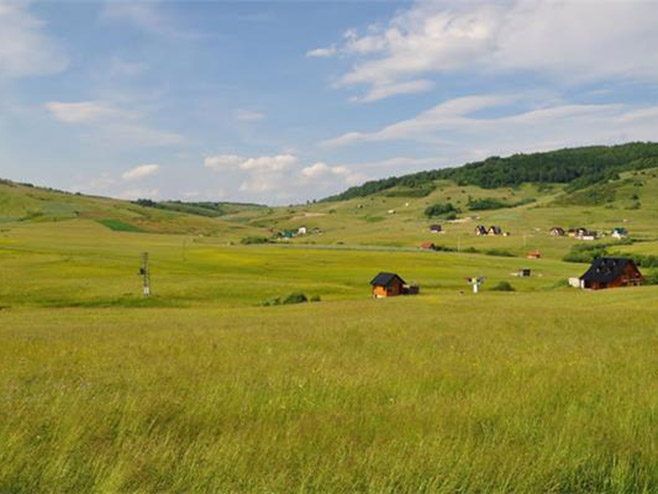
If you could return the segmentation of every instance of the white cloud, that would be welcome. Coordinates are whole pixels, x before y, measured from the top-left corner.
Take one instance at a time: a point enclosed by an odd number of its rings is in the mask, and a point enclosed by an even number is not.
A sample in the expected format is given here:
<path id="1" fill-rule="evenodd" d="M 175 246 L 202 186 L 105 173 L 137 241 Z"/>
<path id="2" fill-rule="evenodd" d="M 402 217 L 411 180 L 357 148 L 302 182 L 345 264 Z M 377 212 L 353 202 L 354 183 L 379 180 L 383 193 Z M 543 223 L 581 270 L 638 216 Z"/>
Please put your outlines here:
<path id="1" fill-rule="evenodd" d="M 240 169 L 245 170 L 279 171 L 283 171 L 289 169 L 298 163 L 298 158 L 290 154 L 282 154 L 284 155 L 266 156 L 254 158 L 250 158 L 246 160 L 239 165 Z"/>
<path id="2" fill-rule="evenodd" d="M 336 46 L 332 46 L 328 47 L 320 48 L 310 50 L 306 52 L 306 57 L 317 58 L 322 58 L 331 57 L 337 54 L 338 50 L 337 50 Z"/>
<path id="3" fill-rule="evenodd" d="M 245 110 L 237 110 L 235 113 L 235 118 L 240 121 L 257 121 L 265 119 L 265 114 L 258 112 L 251 111 Z"/>
<path id="4" fill-rule="evenodd" d="M 214 170 L 237 168 L 245 159 L 240 156 L 236 155 L 218 155 L 214 156 L 209 156 L 204 159 L 204 166 L 209 169 Z"/>
<path id="5" fill-rule="evenodd" d="M 144 119 L 146 115 L 124 110 L 112 103 L 100 101 L 62 102 L 53 101 L 44 104 L 45 109 L 57 120 L 67 124 L 92 125 L 96 127 L 98 132 L 102 137 L 103 143 L 111 143 L 122 147 L 165 146 L 179 145 L 187 140 L 178 133 L 157 129 L 139 121 Z"/>
<path id="6" fill-rule="evenodd" d="M 246 158 L 236 155 L 227 154 L 205 157 L 204 166 L 209 169 L 217 171 L 227 171 L 231 170 L 248 173 L 247 177 L 240 185 L 240 191 L 261 194 L 267 192 L 285 189 L 285 185 L 288 179 L 288 172 L 299 163 L 298 158 L 291 154 L 284 154 L 272 156 L 265 156 L 250 158 Z"/>
<path id="7" fill-rule="evenodd" d="M 117 109 L 108 104 L 96 101 L 70 102 L 58 102 L 54 101 L 44 104 L 45 108 L 50 112 L 55 119 L 68 123 L 88 123 L 106 119 L 121 114 Z"/>
<path id="8" fill-rule="evenodd" d="M 25 3 L 0 1 L 0 76 L 9 77 L 44 75 L 62 72 L 68 65 L 69 61 L 56 39 L 49 36 L 44 32 L 45 24 L 29 14 Z"/>
<path id="9" fill-rule="evenodd" d="M 338 82 L 339 86 L 365 85 L 370 87 L 370 94 L 380 93 L 384 97 L 403 93 L 391 91 L 387 95 L 385 88 L 415 81 L 422 76 L 460 71 L 473 71 L 487 74 L 529 72 L 568 82 L 578 82 L 607 79 L 620 79 L 656 82 L 658 76 L 658 2 L 637 0 L 595 2 L 583 0 L 560 1 L 554 0 L 507 0 L 495 3 L 483 0 L 452 2 L 444 0 L 417 1 L 410 9 L 399 12 L 384 26 L 371 26 L 366 34 L 360 35 L 354 30 L 348 31 L 338 53 L 356 58 L 356 63 Z M 432 87 L 427 85 L 418 91 Z"/>
<path id="10" fill-rule="evenodd" d="M 323 162 L 318 162 L 302 169 L 300 173 L 302 177 L 308 181 L 323 182 L 326 186 L 328 181 L 336 180 L 340 183 L 348 185 L 355 185 L 364 181 L 366 177 L 364 174 L 356 172 L 347 166 L 340 165 L 330 166 Z"/>
<path id="11" fill-rule="evenodd" d="M 379 142 L 407 141 L 432 147 L 441 153 L 441 164 L 459 165 L 466 161 L 483 158 L 490 155 L 503 155 L 521 152 L 534 152 L 583 145 L 655 140 L 655 130 L 658 126 L 658 105 L 639 106 L 628 104 L 572 104 L 560 102 L 545 106 L 533 105 L 521 96 L 515 98 L 508 96 L 475 96 L 447 101 L 410 119 L 400 121 L 371 132 L 350 132 L 324 143 L 330 146 L 340 146 Z"/>
<path id="12" fill-rule="evenodd" d="M 388 98 L 392 96 L 404 94 L 413 94 L 427 91 L 434 87 L 434 82 L 424 79 L 410 81 L 373 86 L 371 90 L 363 98 L 354 98 L 354 101 L 371 102 Z"/>
<path id="13" fill-rule="evenodd" d="M 122 174 L 122 179 L 125 181 L 133 181 L 138 180 L 157 173 L 160 169 L 160 164 L 143 164 L 145 165 L 140 165 L 127 171 Z"/>

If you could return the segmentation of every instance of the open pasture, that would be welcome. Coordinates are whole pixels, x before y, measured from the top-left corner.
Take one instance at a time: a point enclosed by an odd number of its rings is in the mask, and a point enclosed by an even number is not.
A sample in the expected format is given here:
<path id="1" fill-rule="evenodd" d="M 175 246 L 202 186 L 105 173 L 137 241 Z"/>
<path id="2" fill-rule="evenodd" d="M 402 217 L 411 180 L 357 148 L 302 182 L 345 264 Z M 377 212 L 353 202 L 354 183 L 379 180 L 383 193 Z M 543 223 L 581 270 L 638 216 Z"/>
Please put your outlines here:
<path id="1" fill-rule="evenodd" d="M 0 468 L 0 492 L 283 492 L 655 492 L 658 488 L 658 447 L 653 432 L 658 422 L 657 286 L 590 293 L 563 287 L 564 279 L 582 273 L 587 266 L 560 262 L 557 252 L 541 260 L 353 244 L 242 246 L 232 237 L 117 232 L 90 218 L 64 221 L 10 223 L 0 231 Z M 370 299 L 369 280 L 381 270 L 399 272 L 408 282 L 420 282 L 422 295 L 386 300 Z M 280 307 L 258 307 L 259 301 L 297 291 L 322 296 L 322 302 Z M 142 299 L 138 271 L 142 251 L 151 253 L 154 298 Z M 473 296 L 463 277 L 487 275 L 483 294 Z M 500 294 L 489 289 L 501 280 L 510 282 L 517 292 Z M 519 236 L 479 240 L 504 241 L 521 251 Z M 511 274 L 524 266 L 534 270 L 531 278 L 515 278 Z M 569 247 L 573 239 L 545 239 Z"/>

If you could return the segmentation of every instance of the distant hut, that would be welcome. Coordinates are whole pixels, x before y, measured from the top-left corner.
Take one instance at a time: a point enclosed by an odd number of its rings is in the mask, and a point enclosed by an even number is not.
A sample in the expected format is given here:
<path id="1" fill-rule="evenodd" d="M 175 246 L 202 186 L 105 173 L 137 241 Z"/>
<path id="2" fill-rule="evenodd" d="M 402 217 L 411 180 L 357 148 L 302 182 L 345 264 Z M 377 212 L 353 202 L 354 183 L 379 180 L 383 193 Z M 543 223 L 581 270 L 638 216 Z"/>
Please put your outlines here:
<path id="1" fill-rule="evenodd" d="M 502 230 L 500 227 L 493 225 L 491 226 L 490 226 L 487 232 L 488 235 L 502 235 Z"/>
<path id="2" fill-rule="evenodd" d="M 475 229 L 475 234 L 478 236 L 486 236 L 487 234 L 487 228 L 483 225 L 478 225 Z"/>
<path id="3" fill-rule="evenodd" d="M 434 233 L 439 234 L 437 233 L 442 233 L 442 226 L 439 224 L 431 224 L 429 228 L 430 233 Z"/>
<path id="4" fill-rule="evenodd" d="M 306 235 L 308 231 L 306 226 L 302 226 L 298 228 L 297 235 Z"/>
<path id="5" fill-rule="evenodd" d="M 614 238 L 619 239 L 627 238 L 628 236 L 628 231 L 624 228 L 619 227 L 614 229 L 611 236 Z"/>
<path id="6" fill-rule="evenodd" d="M 541 252 L 537 250 L 536 250 L 528 253 L 527 256 L 528 259 L 540 259 L 542 256 Z"/>
<path id="7" fill-rule="evenodd" d="M 520 277 L 530 277 L 531 275 L 531 269 L 527 268 L 522 268 L 517 272 L 517 276 Z"/>
<path id="8" fill-rule="evenodd" d="M 640 285 L 644 279 L 641 273 L 632 259 L 628 258 L 624 258 L 602 257 L 594 261 L 589 269 L 580 279 L 581 288 L 585 289 L 598 290 L 602 289 Z"/>
<path id="9" fill-rule="evenodd" d="M 550 232 L 550 235 L 554 237 L 564 237 L 566 233 L 564 229 L 560 227 L 553 227 Z"/>
<path id="10" fill-rule="evenodd" d="M 406 283 L 401 277 L 394 273 L 380 272 L 370 283 L 372 287 L 372 293 L 374 298 L 381 298 L 403 295 Z"/>

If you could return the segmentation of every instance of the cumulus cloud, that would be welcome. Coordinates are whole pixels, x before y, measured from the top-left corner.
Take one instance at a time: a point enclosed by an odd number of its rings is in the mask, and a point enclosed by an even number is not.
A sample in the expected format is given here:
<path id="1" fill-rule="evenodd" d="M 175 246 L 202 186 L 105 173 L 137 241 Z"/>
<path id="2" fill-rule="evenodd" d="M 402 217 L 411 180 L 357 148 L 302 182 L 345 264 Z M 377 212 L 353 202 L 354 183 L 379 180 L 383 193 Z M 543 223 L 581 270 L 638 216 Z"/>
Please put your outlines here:
<path id="1" fill-rule="evenodd" d="M 306 167 L 301 170 L 300 174 L 305 179 L 314 181 L 325 180 L 333 178 L 338 178 L 342 179 L 342 182 L 348 185 L 355 185 L 365 180 L 366 176 L 342 165 L 330 166 L 323 162 L 318 162 Z"/>
<path id="2" fill-rule="evenodd" d="M 160 164 L 143 164 L 131 169 L 127 171 L 122 174 L 122 179 L 125 181 L 133 181 L 141 179 L 147 177 L 156 173 L 160 170 Z"/>
<path id="3" fill-rule="evenodd" d="M 31 76 L 51 74 L 62 72 L 68 66 L 69 62 L 67 57 L 57 40 L 47 35 L 44 29 L 45 24 L 31 15 L 27 9 L 27 4 L 22 2 L 10 2 L 0 1 L 0 76 L 11 77 Z"/>
<path id="4" fill-rule="evenodd" d="M 213 170 L 217 170 L 235 168 L 239 166 L 244 160 L 241 156 L 228 154 L 229 155 L 219 155 L 206 157 L 204 160 L 204 166 L 209 169 Z"/>
<path id="5" fill-rule="evenodd" d="M 258 112 L 251 111 L 245 110 L 237 110 L 235 113 L 236 120 L 241 121 L 257 121 L 265 119 L 265 114 Z"/>
<path id="6" fill-rule="evenodd" d="M 369 87 L 368 94 L 381 97 L 365 96 L 365 102 L 408 92 L 386 91 L 386 87 L 392 88 L 428 75 L 464 71 L 478 72 L 487 74 L 529 72 L 569 82 L 579 82 L 606 79 L 619 79 L 655 82 L 658 78 L 658 2 L 638 0 L 599 2 L 580 0 L 565 1 L 547 0 L 507 0 L 497 3 L 481 0 L 466 1 L 427 0 L 416 2 L 412 7 L 396 14 L 385 26 L 371 26 L 363 35 L 352 29 L 347 32 L 339 48 L 325 56 L 338 53 L 356 58 L 355 65 L 338 80 L 338 86 L 364 85 Z M 432 85 L 416 86 L 416 92 L 430 89 Z"/>
<path id="7" fill-rule="evenodd" d="M 102 102 L 94 101 L 70 102 L 60 102 L 55 101 L 49 102 L 44 105 L 54 118 L 66 123 L 87 123 L 94 122 L 116 116 L 120 113 L 117 109 L 110 105 Z"/>

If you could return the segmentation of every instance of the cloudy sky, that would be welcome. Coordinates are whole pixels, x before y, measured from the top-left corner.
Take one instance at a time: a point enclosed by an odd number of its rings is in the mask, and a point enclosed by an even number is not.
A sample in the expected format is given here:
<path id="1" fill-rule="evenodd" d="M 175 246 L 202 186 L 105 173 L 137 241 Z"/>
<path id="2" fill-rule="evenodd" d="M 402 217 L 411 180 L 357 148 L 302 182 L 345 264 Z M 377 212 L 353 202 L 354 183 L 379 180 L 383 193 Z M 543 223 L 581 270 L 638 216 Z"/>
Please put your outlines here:
<path id="1" fill-rule="evenodd" d="M 551 0 L 313 1 L 118 1 L 0 1 L 0 177 L 66 189 L 125 198 L 252 201 L 282 204 L 322 197 L 366 180 L 462 163 L 490 156 L 582 145 L 658 139 L 658 0 Z"/>

